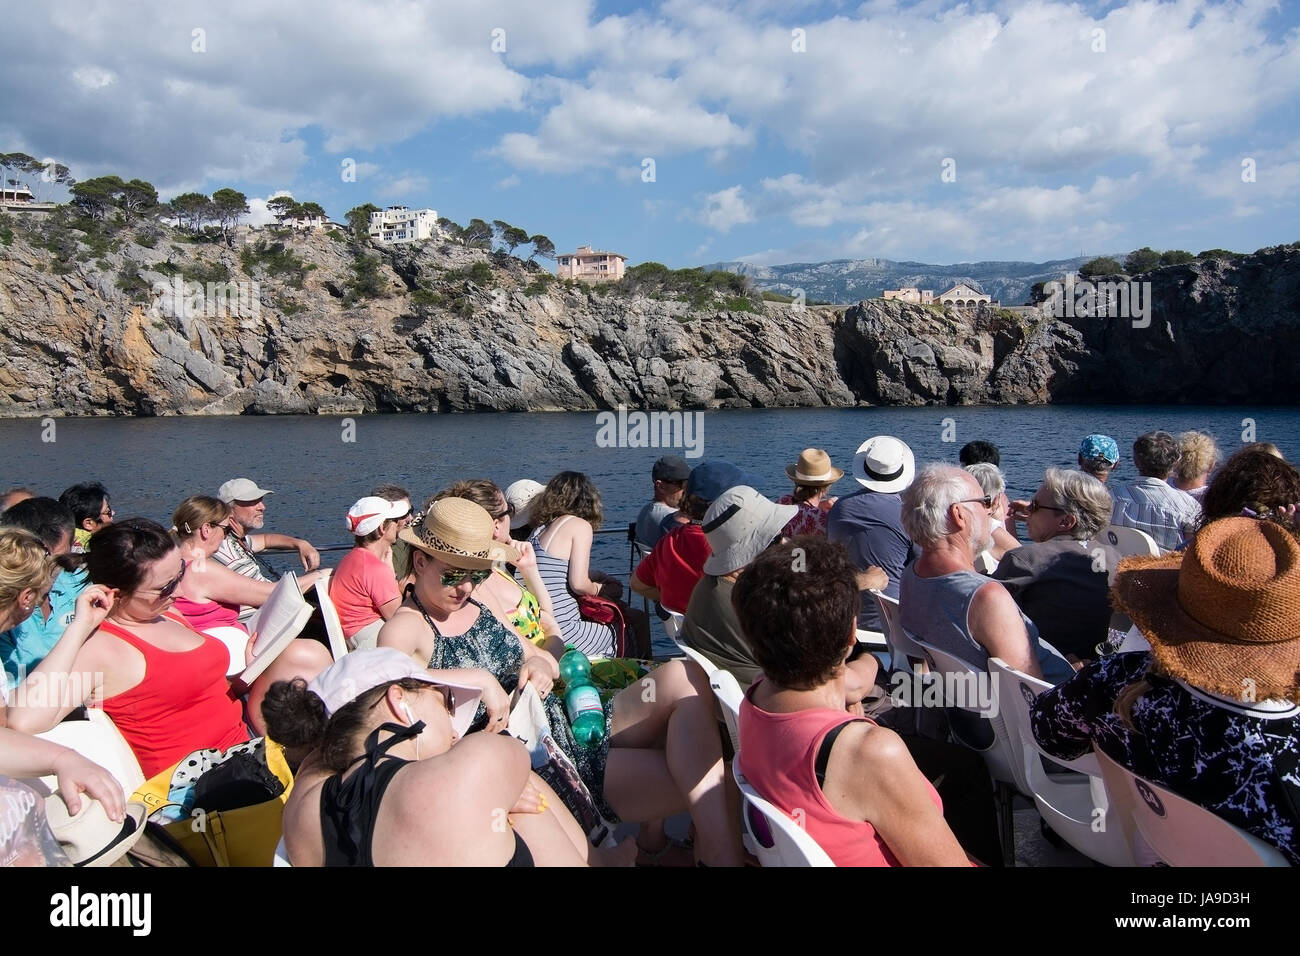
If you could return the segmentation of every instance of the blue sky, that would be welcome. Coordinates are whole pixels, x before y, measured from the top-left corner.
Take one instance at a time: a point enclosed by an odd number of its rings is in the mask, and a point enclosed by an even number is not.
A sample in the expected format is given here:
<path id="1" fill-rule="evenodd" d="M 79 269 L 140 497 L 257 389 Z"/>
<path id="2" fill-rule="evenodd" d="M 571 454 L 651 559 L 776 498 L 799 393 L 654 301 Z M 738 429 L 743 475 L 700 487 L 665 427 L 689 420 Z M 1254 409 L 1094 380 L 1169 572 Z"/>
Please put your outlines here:
<path id="1" fill-rule="evenodd" d="M 1300 153 L 1300 4 L 1259 2 L 999 3 L 801 3 L 796 0 L 668 0 L 662 3 L 489 0 L 418 2 L 298 0 L 112 5 L 72 1 L 22 10 L 23 29 L 0 37 L 0 149 L 58 159 L 80 179 L 109 172 L 150 179 L 165 195 L 232 185 L 251 196 L 259 216 L 277 191 L 320 202 L 336 219 L 358 203 L 427 205 L 458 221 L 499 218 L 549 236 L 561 250 L 586 243 L 678 267 L 732 259 L 771 263 L 875 256 L 943 263 L 988 259 L 1047 259 L 1136 248 L 1254 248 L 1299 239 Z M 356 161 L 356 182 L 341 179 L 342 161 Z M 644 160 L 654 160 L 654 181 L 643 178 Z"/>

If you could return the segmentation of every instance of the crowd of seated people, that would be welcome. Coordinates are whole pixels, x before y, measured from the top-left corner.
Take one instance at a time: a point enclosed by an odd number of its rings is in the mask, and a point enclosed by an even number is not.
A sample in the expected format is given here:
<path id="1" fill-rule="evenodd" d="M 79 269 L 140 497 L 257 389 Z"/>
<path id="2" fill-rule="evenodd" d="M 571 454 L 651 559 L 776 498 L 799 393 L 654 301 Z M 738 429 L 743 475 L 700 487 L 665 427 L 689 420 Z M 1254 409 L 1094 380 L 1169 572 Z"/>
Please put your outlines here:
<path id="1" fill-rule="evenodd" d="M 1297 859 L 1295 770 L 1300 668 L 1300 472 L 1269 445 L 1247 444 L 1223 460 L 1208 434 L 1149 432 L 1134 441 L 1135 480 L 1115 478 L 1119 445 L 1107 435 L 1087 435 L 1078 451 L 1079 470 L 1048 467 L 1032 497 L 1011 501 L 996 445 L 969 442 L 957 463 L 917 464 L 904 440 L 877 435 L 858 446 L 851 473 L 861 490 L 830 499 L 839 471 L 826 451 L 806 447 L 786 470 L 796 491 L 776 502 L 751 485 L 761 480 L 724 461 L 656 463 L 655 497 L 641 517 L 659 518 L 660 537 L 633 575 L 633 591 L 685 614 L 679 639 L 743 686 L 738 754 L 724 738 L 707 674 L 692 660 L 646 661 L 655 693 L 635 684 L 606 698 L 602 741 L 580 744 L 555 688 L 566 647 L 597 656 L 651 657 L 644 620 L 623 601 L 622 583 L 592 567 L 592 538 L 606 517 L 599 489 L 580 471 L 503 487 L 485 478 L 454 481 L 414 510 L 406 488 L 380 484 L 345 514 L 354 545 L 322 588 L 338 612 L 350 654 L 334 661 L 328 643 L 305 633 L 248 685 L 236 677 L 253 644 L 248 616 L 269 598 L 277 575 L 260 557 L 268 549 L 296 553 L 303 592 L 325 575 L 317 548 L 303 538 L 263 531 L 269 490 L 244 477 L 179 502 L 169 530 L 145 518 L 119 518 L 102 483 L 87 480 L 53 498 L 19 487 L 5 493 L 0 518 L 0 655 L 5 671 L 0 774 L 56 777 L 68 794 L 94 797 L 120 820 L 123 794 L 95 757 L 37 737 L 84 707 L 103 709 L 150 779 L 199 750 L 225 751 L 268 733 L 292 752 L 297 778 L 284 815 L 285 848 L 294 865 L 618 865 L 661 862 L 667 846 L 679 862 L 738 866 L 746 860 L 728 759 L 769 802 L 803 817 L 806 830 L 839 865 L 1001 865 L 990 781 L 978 754 L 893 718 L 888 689 L 900 666 L 858 638 L 882 627 L 873 591 L 897 597 L 904 629 L 984 674 L 991 656 L 1053 686 L 1032 705 L 1033 731 L 1045 751 L 1068 760 L 1096 747 L 1138 774 L 1187 797 Z M 528 751 L 505 736 L 514 694 L 535 690 L 547 729 L 606 820 L 641 824 L 634 841 L 593 848 L 571 800 L 529 769 Z M 1162 556 L 1124 558 L 1104 537 L 1109 524 L 1149 533 Z M 668 840 L 662 821 L 688 813 L 690 841 Z M 594 617 L 589 597 L 617 606 L 624 630 Z M 1117 617 L 1134 626 L 1120 653 L 1106 638 Z M 54 698 L 29 691 L 39 683 L 79 689 Z M 508 809 L 509 827 L 491 827 L 492 808 Z M 98 675 L 82 689 L 71 675 Z"/>

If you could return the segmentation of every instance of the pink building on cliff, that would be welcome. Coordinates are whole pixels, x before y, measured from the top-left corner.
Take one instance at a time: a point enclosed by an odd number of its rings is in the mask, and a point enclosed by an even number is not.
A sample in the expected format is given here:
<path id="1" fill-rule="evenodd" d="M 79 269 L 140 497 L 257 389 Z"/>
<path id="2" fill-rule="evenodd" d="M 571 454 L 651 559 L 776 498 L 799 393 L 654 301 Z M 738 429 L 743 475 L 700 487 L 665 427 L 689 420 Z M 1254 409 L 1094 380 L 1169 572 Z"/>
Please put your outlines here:
<path id="1" fill-rule="evenodd" d="M 592 249 L 589 245 L 579 246 L 576 252 L 569 254 L 562 254 L 557 257 L 557 277 L 562 278 L 578 279 L 586 281 L 619 281 L 624 276 L 626 257 L 617 253 Z"/>

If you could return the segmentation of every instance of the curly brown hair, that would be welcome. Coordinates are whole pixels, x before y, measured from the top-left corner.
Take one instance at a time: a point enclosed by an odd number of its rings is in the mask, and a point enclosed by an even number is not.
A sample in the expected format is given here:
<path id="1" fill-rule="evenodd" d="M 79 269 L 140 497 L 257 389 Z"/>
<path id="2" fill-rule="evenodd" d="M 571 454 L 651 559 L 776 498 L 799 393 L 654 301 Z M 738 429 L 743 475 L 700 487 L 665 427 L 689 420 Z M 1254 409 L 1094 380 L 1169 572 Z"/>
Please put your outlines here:
<path id="1" fill-rule="evenodd" d="M 1277 512 L 1289 505 L 1300 504 L 1300 472 L 1289 463 L 1255 446 L 1247 446 L 1231 456 L 1211 481 L 1202 498 L 1201 528 L 1219 518 L 1241 515 L 1246 508 L 1263 517 L 1269 517 L 1293 529 L 1298 528 L 1294 517 Z"/>
<path id="2" fill-rule="evenodd" d="M 744 633 L 765 675 L 777 685 L 794 690 L 810 690 L 829 681 L 843 664 L 861 604 L 855 568 L 845 547 L 818 535 L 802 535 L 766 549 L 738 576 L 731 601 Z"/>

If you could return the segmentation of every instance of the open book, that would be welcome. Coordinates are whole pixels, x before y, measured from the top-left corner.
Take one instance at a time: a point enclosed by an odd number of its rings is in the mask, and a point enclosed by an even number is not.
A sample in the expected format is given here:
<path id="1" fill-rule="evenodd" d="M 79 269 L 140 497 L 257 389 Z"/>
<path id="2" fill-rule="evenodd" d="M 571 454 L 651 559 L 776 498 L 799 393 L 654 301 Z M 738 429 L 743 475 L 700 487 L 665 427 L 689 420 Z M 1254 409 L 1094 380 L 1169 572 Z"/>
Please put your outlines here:
<path id="1" fill-rule="evenodd" d="M 281 578 L 266 601 L 248 623 L 249 632 L 255 636 L 252 661 L 239 673 L 239 682 L 250 686 L 302 631 L 314 609 L 303 598 L 295 573 L 289 572 Z"/>

